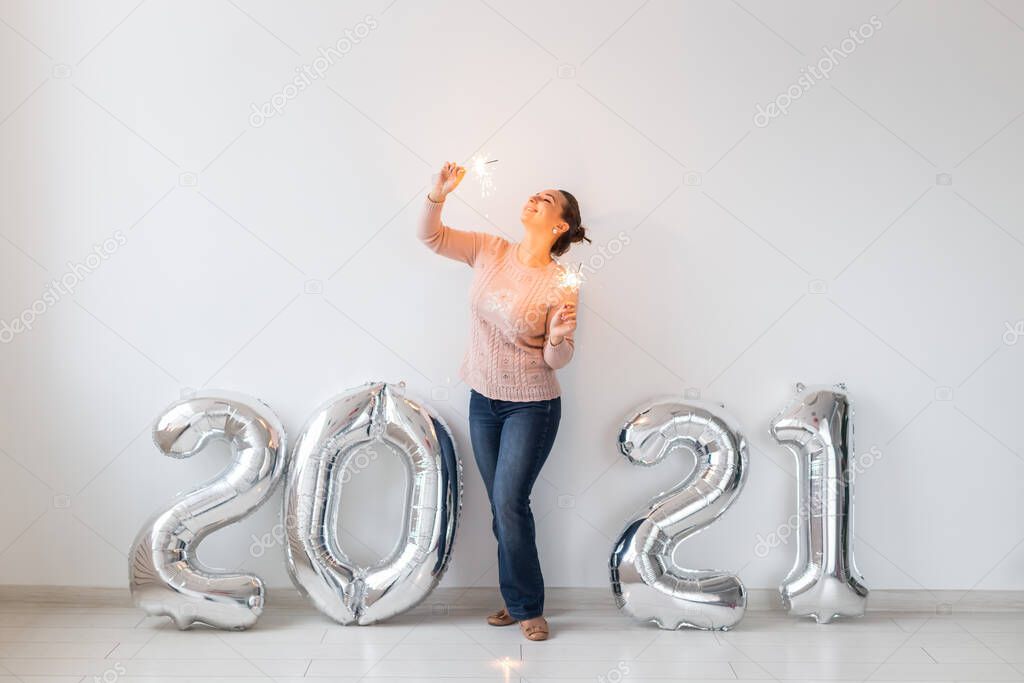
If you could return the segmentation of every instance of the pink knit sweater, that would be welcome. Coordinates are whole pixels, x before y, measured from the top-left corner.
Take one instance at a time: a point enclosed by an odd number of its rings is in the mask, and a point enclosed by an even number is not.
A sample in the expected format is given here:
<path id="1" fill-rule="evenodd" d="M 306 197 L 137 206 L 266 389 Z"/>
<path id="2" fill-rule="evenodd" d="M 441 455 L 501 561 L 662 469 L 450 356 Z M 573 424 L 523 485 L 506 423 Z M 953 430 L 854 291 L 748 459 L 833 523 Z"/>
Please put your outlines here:
<path id="1" fill-rule="evenodd" d="M 544 266 L 532 267 L 521 263 L 516 254 L 516 244 L 490 233 L 457 230 L 441 223 L 441 210 L 444 202 L 434 202 L 427 196 L 418 223 L 418 236 L 433 252 L 467 263 L 475 270 L 470 293 L 471 327 L 470 342 L 459 371 L 460 377 L 472 388 L 489 398 L 510 401 L 546 400 L 559 396 L 562 392 L 554 371 L 570 362 L 574 352 L 574 341 L 572 333 L 554 347 L 547 338 L 553 313 L 564 301 L 578 302 L 578 288 L 561 285 L 564 267 L 553 261 Z"/>

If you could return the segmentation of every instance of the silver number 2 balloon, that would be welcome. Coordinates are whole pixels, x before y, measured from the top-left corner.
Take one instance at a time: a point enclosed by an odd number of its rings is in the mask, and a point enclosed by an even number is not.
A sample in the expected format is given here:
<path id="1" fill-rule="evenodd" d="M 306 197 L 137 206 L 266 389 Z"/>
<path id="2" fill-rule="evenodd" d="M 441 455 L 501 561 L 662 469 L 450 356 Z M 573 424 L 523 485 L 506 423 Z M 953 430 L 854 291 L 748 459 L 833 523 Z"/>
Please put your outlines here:
<path id="1" fill-rule="evenodd" d="M 197 546 L 205 536 L 249 514 L 268 499 L 285 472 L 285 433 L 277 417 L 265 404 L 245 395 L 223 392 L 211 392 L 172 404 L 157 420 L 153 434 L 154 442 L 164 455 L 185 459 L 201 451 L 213 439 L 224 439 L 232 446 L 233 462 L 225 471 L 207 483 L 180 495 L 170 508 L 152 517 L 138 534 L 130 554 L 130 589 L 135 603 L 151 615 L 168 615 L 180 630 L 199 622 L 223 629 L 245 629 L 254 624 L 263 611 L 265 596 L 264 582 L 253 574 L 219 572 L 202 566 L 196 556 Z"/>
<path id="2" fill-rule="evenodd" d="M 783 603 L 792 615 L 813 616 L 818 623 L 827 623 L 838 616 L 861 616 L 865 610 L 868 591 L 855 565 L 852 552 L 853 492 L 853 413 L 844 385 L 807 387 L 798 384 L 796 396 L 770 423 L 771 436 L 796 456 L 798 473 L 797 555 L 795 564 L 780 588 Z"/>
<path id="3" fill-rule="evenodd" d="M 672 489 L 657 496 L 629 522 L 614 547 L 610 562 L 612 588 L 617 605 L 639 621 L 652 621 L 665 630 L 689 627 L 707 630 L 728 630 L 742 619 L 746 603 L 746 591 L 738 576 L 720 571 L 682 569 L 672 560 L 677 545 L 714 522 L 731 504 L 745 484 L 748 457 L 746 441 L 731 418 L 723 417 L 718 406 L 698 401 L 683 403 L 668 399 L 647 404 L 627 419 L 619 435 L 619 449 L 631 463 L 646 466 L 657 465 L 670 451 L 681 447 L 693 451 L 697 465 L 688 477 Z"/>
<path id="4" fill-rule="evenodd" d="M 449 562 L 461 507 L 462 470 L 449 429 L 440 419 L 420 405 L 404 397 L 401 389 L 391 384 L 371 383 L 344 393 L 317 410 L 295 442 L 285 490 L 288 569 L 295 585 L 324 613 L 341 623 L 371 624 L 406 610 L 423 600 L 439 582 Z M 346 464 L 357 454 L 382 444 L 391 447 L 407 465 L 407 498 L 403 535 L 393 552 L 374 567 L 356 567 L 344 554 L 337 537 L 338 517 Z"/>

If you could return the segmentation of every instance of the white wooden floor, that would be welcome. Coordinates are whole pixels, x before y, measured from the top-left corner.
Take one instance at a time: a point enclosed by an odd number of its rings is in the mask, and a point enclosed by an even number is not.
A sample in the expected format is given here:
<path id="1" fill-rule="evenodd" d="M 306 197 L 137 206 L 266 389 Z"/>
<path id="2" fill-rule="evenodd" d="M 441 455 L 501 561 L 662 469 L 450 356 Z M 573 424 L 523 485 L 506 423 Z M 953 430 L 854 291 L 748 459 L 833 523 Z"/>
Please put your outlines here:
<path id="1" fill-rule="evenodd" d="M 864 618 L 822 626 L 775 612 L 749 611 L 737 629 L 729 633 L 671 632 L 636 624 L 610 607 L 598 605 L 550 608 L 551 640 L 537 643 L 524 641 L 517 626 L 495 628 L 483 622 L 484 610 L 423 608 L 372 627 L 341 627 L 308 607 L 268 609 L 255 629 L 245 632 L 223 632 L 202 628 L 180 633 L 165 618 L 151 618 L 131 607 L 57 607 L 8 602 L 0 605 L 0 681 L 99 681 L 123 683 L 134 681 L 219 681 L 238 683 L 315 679 L 322 681 L 429 681 L 459 679 L 466 681 L 604 681 L 609 683 L 663 680 L 788 680 L 955 681 L 1024 680 L 1024 613 L 933 614 L 873 612 Z"/>

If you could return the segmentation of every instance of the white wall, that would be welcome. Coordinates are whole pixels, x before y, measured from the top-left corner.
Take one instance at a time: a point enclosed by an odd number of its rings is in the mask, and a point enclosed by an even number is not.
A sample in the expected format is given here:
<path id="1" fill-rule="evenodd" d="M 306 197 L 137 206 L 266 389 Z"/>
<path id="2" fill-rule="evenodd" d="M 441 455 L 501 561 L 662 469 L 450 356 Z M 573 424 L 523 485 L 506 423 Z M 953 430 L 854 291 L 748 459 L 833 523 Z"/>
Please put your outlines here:
<path id="1" fill-rule="evenodd" d="M 455 375 L 467 338 L 467 267 L 434 256 L 414 239 L 414 218 L 432 172 L 446 159 L 466 160 L 480 148 L 496 159 L 496 192 L 486 199 L 470 178 L 445 209 L 451 225 L 518 235 L 517 210 L 530 192 L 564 186 L 579 197 L 595 243 L 572 251 L 574 260 L 600 264 L 583 289 L 576 359 L 562 373 L 565 415 L 555 448 L 533 496 L 546 581 L 553 586 L 605 586 L 610 544 L 631 512 L 687 471 L 686 456 L 648 471 L 628 466 L 614 444 L 623 416 L 648 397 L 689 390 L 726 404 L 745 427 L 752 449 L 748 488 L 719 523 L 680 550 L 688 566 L 736 568 L 750 587 L 775 587 L 791 565 L 794 543 L 759 553 L 757 543 L 787 523 L 795 498 L 792 457 L 767 438 L 767 424 L 798 382 L 847 382 L 856 405 L 857 451 L 882 454 L 857 480 L 856 556 L 870 587 L 1024 589 L 1021 441 L 1017 436 L 1024 344 L 1005 344 L 1003 332 L 1024 318 L 1024 216 L 1019 205 L 1024 147 L 1024 6 L 1010 1 L 754 2 L 271 2 L 267 0 L 32 3 L 25 0 L 0 5 L 0 316 L 8 324 L 108 237 L 111 252 L 80 277 L 73 294 L 43 302 L 33 327 L 0 346 L 0 508 L 0 582 L 125 586 L 128 548 L 144 518 L 176 492 L 215 474 L 228 460 L 223 449 L 183 462 L 160 457 L 148 438 L 151 419 L 189 388 L 216 387 L 253 393 L 273 405 L 294 435 L 314 407 L 336 392 L 371 379 L 404 380 L 453 422 L 466 466 L 465 517 L 447 586 L 495 585 L 494 543 L 465 424 L 468 392 Z M 201 555 L 212 565 L 253 569 L 275 586 L 288 585 L 280 544 L 250 548 L 275 525 L 280 496 L 253 517 L 210 538 Z M 277 115 L 254 127 L 249 114 L 368 16 L 376 27 Z M 873 34 L 794 100 L 787 114 L 757 126 L 753 115 L 862 25 Z M 347 517 L 354 554 L 384 553 L 393 539 L 394 505 Z M 376 468 L 356 478 L 368 506 L 388 480 Z M 598 256 L 621 232 L 629 242 L 609 260 Z"/>

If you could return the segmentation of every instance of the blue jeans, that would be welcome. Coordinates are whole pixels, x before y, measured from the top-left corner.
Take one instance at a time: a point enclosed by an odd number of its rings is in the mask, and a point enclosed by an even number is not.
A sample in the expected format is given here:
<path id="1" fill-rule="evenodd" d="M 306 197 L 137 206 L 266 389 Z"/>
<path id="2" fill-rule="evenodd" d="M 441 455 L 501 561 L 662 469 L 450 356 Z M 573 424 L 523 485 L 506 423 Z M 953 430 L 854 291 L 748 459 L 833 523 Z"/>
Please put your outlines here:
<path id="1" fill-rule="evenodd" d="M 561 414 L 561 398 L 533 401 L 506 401 L 489 398 L 471 389 L 469 413 L 471 440 L 475 458 L 486 488 L 492 511 L 492 529 L 498 544 L 498 563 L 500 588 L 508 613 L 518 621 L 541 616 L 544 606 L 544 584 L 535 541 L 535 527 L 529 499 L 532 488 L 549 454 L 557 432 Z"/>

